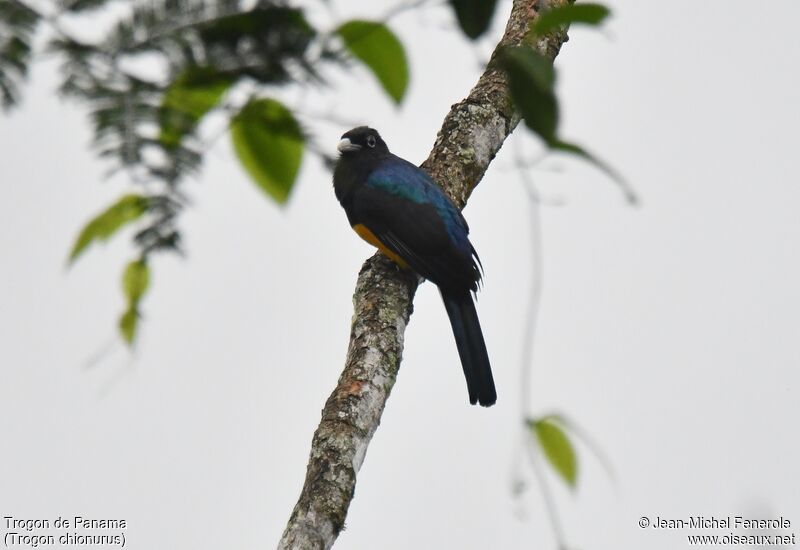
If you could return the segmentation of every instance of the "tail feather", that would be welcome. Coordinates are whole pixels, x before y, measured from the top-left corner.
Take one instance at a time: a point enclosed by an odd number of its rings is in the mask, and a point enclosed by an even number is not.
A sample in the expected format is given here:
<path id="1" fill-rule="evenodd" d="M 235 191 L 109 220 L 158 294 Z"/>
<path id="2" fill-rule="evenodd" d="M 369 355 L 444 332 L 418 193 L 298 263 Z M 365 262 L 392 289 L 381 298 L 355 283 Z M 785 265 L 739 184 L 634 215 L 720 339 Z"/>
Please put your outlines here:
<path id="1" fill-rule="evenodd" d="M 496 402 L 497 396 L 487 351 L 474 303 L 468 290 L 461 293 L 441 292 L 445 307 L 449 317 L 468 388 L 470 404 L 478 403 L 483 406 L 491 406 Z"/>

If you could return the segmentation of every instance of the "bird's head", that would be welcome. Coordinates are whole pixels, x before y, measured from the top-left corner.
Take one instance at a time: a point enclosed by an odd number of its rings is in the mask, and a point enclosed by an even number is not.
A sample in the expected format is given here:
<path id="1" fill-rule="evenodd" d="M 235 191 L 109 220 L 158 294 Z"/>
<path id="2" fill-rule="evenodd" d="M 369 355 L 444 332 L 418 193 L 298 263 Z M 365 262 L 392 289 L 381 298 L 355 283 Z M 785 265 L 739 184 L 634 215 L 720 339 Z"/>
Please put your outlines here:
<path id="1" fill-rule="evenodd" d="M 360 126 L 349 131 L 342 135 L 341 139 L 337 146 L 338 150 L 342 156 L 356 156 L 380 154 L 384 154 L 388 153 L 388 147 L 376 130 L 365 126 Z"/>

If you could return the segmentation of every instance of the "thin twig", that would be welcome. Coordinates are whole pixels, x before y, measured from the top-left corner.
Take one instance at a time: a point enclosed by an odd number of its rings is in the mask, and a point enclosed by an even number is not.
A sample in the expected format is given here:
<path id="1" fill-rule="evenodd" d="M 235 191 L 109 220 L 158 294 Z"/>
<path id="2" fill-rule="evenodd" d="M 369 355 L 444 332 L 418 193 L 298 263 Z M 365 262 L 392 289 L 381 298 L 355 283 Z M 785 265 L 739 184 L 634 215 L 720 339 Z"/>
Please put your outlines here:
<path id="1" fill-rule="evenodd" d="M 523 345 L 521 354 L 520 403 L 520 417 L 523 421 L 529 417 L 531 413 L 529 409 L 532 404 L 532 377 L 534 344 L 541 299 L 543 280 L 542 262 L 543 258 L 543 244 L 539 193 L 534 182 L 525 168 L 521 167 L 518 173 L 523 183 L 524 189 L 528 197 L 529 221 L 530 225 L 531 267 L 529 297 L 528 307 L 524 324 Z M 522 155 L 517 141 L 515 152 L 516 161 L 522 163 Z"/>
<path id="2" fill-rule="evenodd" d="M 560 549 L 566 548 L 566 543 L 557 508 L 545 476 L 539 456 L 539 450 L 532 437 L 527 423 L 532 414 L 532 379 L 534 346 L 537 329 L 543 283 L 543 245 L 541 215 L 541 202 L 538 190 L 524 163 L 524 157 L 517 141 L 515 149 L 515 159 L 519 167 L 518 173 L 528 198 L 530 230 L 530 246 L 531 268 L 529 298 L 521 356 L 520 399 L 520 418 L 523 428 L 522 436 L 523 444 L 531 459 L 531 468 L 537 480 L 554 535 Z"/>

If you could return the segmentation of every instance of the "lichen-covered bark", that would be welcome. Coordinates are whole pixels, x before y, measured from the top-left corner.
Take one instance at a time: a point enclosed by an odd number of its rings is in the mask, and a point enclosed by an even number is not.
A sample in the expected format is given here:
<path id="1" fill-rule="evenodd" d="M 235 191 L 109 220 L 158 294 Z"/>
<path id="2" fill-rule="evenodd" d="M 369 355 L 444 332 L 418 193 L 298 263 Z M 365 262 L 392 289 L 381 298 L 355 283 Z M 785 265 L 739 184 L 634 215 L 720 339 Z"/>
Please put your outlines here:
<path id="1" fill-rule="evenodd" d="M 412 302 L 418 283 L 416 276 L 399 270 L 382 255 L 377 254 L 365 262 L 359 275 L 353 299 L 354 309 L 349 346 L 344 370 L 322 413 L 322 419 L 314 435 L 304 486 L 279 544 L 279 550 L 321 550 L 331 548 L 343 526 L 350 502 L 353 498 L 357 474 L 397 376 L 402 356 L 404 332 L 412 311 Z M 505 75 L 490 63 L 467 98 L 453 106 L 443 123 L 430 156 L 422 165 L 449 194 L 460 207 L 464 206 L 471 192 L 481 179 L 493 158 L 520 120 L 511 102 Z M 497 47 L 521 44 L 530 23 L 544 6 L 544 0 L 515 0 L 504 35 Z M 566 38 L 566 31 L 547 37 L 535 45 L 553 60 Z M 563 3 L 568 0 L 552 0 L 552 4 Z"/>

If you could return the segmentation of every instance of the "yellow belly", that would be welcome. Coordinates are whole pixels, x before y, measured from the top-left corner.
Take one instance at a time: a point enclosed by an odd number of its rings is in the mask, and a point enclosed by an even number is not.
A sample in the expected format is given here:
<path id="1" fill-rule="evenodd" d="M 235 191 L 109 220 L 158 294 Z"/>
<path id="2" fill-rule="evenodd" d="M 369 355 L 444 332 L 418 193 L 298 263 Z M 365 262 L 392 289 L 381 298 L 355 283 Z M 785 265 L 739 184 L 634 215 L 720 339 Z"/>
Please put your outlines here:
<path id="1" fill-rule="evenodd" d="M 401 267 L 405 269 L 408 268 L 408 264 L 400 257 L 397 254 L 390 250 L 384 245 L 379 240 L 367 227 L 361 224 L 357 224 L 352 227 L 358 235 L 365 241 L 379 249 L 382 253 Z"/>

